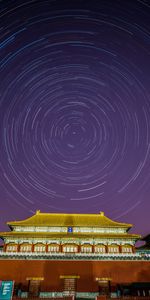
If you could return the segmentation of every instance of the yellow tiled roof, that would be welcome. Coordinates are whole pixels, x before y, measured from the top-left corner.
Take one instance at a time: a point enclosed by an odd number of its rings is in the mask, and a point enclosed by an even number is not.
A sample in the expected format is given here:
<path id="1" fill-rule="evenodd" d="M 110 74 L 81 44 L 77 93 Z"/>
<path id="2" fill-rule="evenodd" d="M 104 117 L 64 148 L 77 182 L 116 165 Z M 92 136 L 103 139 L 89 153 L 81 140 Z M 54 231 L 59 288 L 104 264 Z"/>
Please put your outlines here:
<path id="1" fill-rule="evenodd" d="M 79 239 L 77 238 L 87 239 L 92 238 L 97 239 L 95 238 L 105 239 L 109 238 L 110 239 L 116 239 L 116 240 L 121 238 L 122 239 L 140 239 L 141 237 L 141 236 L 136 234 L 132 234 L 124 233 L 125 234 L 117 233 L 118 234 L 112 233 L 67 233 L 69 232 L 63 233 L 54 233 L 36 232 L 19 232 L 11 231 L 9 232 L 0 232 L 0 237 L 20 238 L 22 237 L 31 239 L 34 238 L 41 238 L 46 239 L 44 238 L 53 239 L 59 239 L 63 238 L 72 239 Z"/>
<path id="2" fill-rule="evenodd" d="M 89 227 L 100 227 L 104 228 L 109 227 L 126 228 L 130 228 L 133 226 L 130 224 L 122 223 L 114 221 L 105 216 L 103 212 L 99 214 L 72 214 L 52 213 L 42 213 L 39 211 L 37 211 L 36 214 L 31 217 L 21 221 L 17 221 L 7 222 L 8 225 L 13 227 L 14 226 L 52 226 L 56 227 L 56 226 L 60 227 L 64 226 Z"/>

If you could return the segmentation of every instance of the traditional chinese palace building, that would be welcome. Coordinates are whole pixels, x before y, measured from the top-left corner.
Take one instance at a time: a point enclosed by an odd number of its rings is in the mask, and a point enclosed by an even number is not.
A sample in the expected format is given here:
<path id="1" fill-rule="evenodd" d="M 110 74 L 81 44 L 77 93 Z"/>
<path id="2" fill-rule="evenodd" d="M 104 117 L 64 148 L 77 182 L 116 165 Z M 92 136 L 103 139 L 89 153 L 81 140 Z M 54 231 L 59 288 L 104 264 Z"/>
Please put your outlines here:
<path id="1" fill-rule="evenodd" d="M 144 257 L 142 253 L 136 252 L 135 245 L 136 241 L 140 239 L 140 235 L 130 233 L 129 231 L 133 226 L 130 224 L 122 223 L 114 221 L 105 216 L 103 212 L 96 214 L 70 214 L 42 213 L 38 210 L 35 215 L 25 220 L 8 222 L 8 225 L 11 230 L 7 232 L 1 232 L 0 237 L 4 240 L 3 249 L 0 253 L 0 280 L 15 280 L 16 284 L 20 285 L 26 290 L 29 282 L 36 283 L 42 292 L 47 291 L 55 293 L 71 290 L 75 290 L 81 292 L 97 293 L 100 282 L 106 281 L 110 281 L 114 284 L 140 282 L 150 282 L 150 256 Z"/>
<path id="2" fill-rule="evenodd" d="M 49 254 L 59 254 L 72 253 L 72 255 L 79 253 L 88 254 L 92 253 L 99 254 L 104 254 L 109 253 L 113 254 L 120 253 L 135 253 L 135 243 L 140 237 L 139 235 L 129 234 L 128 231 L 132 226 L 131 224 L 118 223 L 106 217 L 102 211 L 100 214 L 50 214 L 37 211 L 35 215 L 25 220 L 21 221 L 9 222 L 7 223 L 11 230 L 10 232 L 5 232 L 1 233 L 1 236 L 4 240 L 4 251 L 12 253 L 25 253 L 29 254 L 31 253 L 42 254 L 40 253 Z"/>

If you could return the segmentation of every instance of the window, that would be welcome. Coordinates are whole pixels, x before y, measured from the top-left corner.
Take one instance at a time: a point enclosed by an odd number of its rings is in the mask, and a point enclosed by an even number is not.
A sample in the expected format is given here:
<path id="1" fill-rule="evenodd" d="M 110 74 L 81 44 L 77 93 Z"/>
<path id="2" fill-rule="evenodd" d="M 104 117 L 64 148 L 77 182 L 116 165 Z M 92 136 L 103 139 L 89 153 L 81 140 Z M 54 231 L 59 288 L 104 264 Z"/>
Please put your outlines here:
<path id="1" fill-rule="evenodd" d="M 63 252 L 67 252 L 74 253 L 78 252 L 78 247 L 74 245 L 67 245 L 63 246 Z"/>
<path id="2" fill-rule="evenodd" d="M 28 252 L 32 251 L 32 246 L 30 245 L 21 245 L 20 248 L 20 252 Z"/>
<path id="3" fill-rule="evenodd" d="M 82 246 L 81 248 L 81 252 L 86 253 L 92 253 L 92 247 L 87 245 L 88 246 Z"/>
<path id="4" fill-rule="evenodd" d="M 45 246 L 43 245 L 35 245 L 34 247 L 34 251 L 37 252 L 45 252 Z"/>
<path id="5" fill-rule="evenodd" d="M 97 253 L 105 253 L 106 252 L 105 247 L 106 246 L 97 246 L 99 245 L 95 246 L 94 252 L 95 251 Z"/>
<path id="6" fill-rule="evenodd" d="M 113 253 L 119 253 L 119 247 L 115 246 L 111 246 L 109 247 L 108 248 L 108 252 Z"/>
<path id="7" fill-rule="evenodd" d="M 17 245 L 8 245 L 6 249 L 8 252 L 16 252 L 17 250 Z"/>
<path id="8" fill-rule="evenodd" d="M 48 252 L 59 252 L 59 246 L 57 245 L 48 245 Z"/>
<path id="9" fill-rule="evenodd" d="M 124 246 L 122 248 L 122 253 L 132 253 L 132 247 Z"/>

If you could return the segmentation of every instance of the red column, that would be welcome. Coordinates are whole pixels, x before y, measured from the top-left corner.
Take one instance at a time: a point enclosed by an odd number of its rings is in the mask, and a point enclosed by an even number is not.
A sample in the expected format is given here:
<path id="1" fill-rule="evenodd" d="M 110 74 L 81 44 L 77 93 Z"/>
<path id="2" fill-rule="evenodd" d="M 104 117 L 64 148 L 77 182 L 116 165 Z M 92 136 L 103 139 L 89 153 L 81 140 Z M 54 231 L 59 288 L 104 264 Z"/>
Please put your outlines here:
<path id="1" fill-rule="evenodd" d="M 105 245 L 105 248 L 107 254 L 108 252 L 108 245 Z"/>
<path id="2" fill-rule="evenodd" d="M 119 253 L 122 253 L 122 245 L 119 245 Z"/>
<path id="3" fill-rule="evenodd" d="M 135 253 L 135 246 L 132 246 L 132 252 Z"/>
<path id="4" fill-rule="evenodd" d="M 20 252 L 20 244 L 18 244 L 17 247 L 17 252 Z"/>
<path id="5" fill-rule="evenodd" d="M 47 254 L 48 250 L 48 244 L 46 244 L 45 247 L 45 251 Z"/>
<path id="6" fill-rule="evenodd" d="M 6 252 L 6 250 L 7 244 L 4 244 L 3 247 L 3 251 Z"/>
<path id="7" fill-rule="evenodd" d="M 62 253 L 63 252 L 62 249 L 63 245 L 61 243 L 59 246 L 59 252 Z"/>
<path id="8" fill-rule="evenodd" d="M 78 248 L 78 253 L 82 252 L 81 251 L 81 245 L 79 243 Z"/>
<path id="9" fill-rule="evenodd" d="M 92 245 L 92 253 L 95 253 L 94 249 L 95 251 L 95 245 Z"/>
<path id="10" fill-rule="evenodd" d="M 31 251 L 32 252 L 34 252 L 34 244 L 32 244 Z"/>

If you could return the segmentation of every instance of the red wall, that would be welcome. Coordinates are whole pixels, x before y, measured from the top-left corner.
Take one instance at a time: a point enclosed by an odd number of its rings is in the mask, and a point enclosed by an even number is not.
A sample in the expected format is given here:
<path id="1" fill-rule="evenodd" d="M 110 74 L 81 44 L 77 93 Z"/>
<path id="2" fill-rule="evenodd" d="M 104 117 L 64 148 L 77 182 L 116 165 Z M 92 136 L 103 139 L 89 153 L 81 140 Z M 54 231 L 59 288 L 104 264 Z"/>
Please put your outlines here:
<path id="1" fill-rule="evenodd" d="M 16 283 L 21 283 L 25 286 L 27 286 L 27 277 L 44 277 L 44 281 L 42 281 L 41 286 L 41 290 L 57 291 L 62 289 L 62 279 L 58 279 L 60 275 L 79 275 L 80 277 L 77 282 L 77 291 L 98 291 L 97 284 L 95 280 L 96 277 L 111 277 L 114 283 L 141 282 L 150 282 L 150 261 L 87 261 L 68 261 L 32 260 L 11 260 L 0 260 L 0 280 L 15 280 Z"/>

